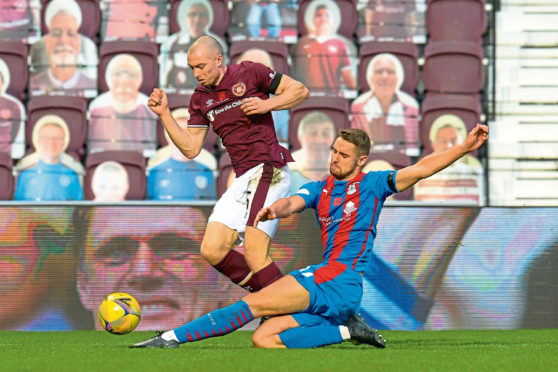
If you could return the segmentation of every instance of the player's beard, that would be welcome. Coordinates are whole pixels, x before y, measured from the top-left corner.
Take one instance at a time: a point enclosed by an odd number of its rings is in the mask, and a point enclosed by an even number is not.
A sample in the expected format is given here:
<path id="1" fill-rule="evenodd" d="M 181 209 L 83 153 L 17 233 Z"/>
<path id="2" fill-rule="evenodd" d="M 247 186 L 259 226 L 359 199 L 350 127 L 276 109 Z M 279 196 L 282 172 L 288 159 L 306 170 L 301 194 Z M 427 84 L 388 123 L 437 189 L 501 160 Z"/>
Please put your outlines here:
<path id="1" fill-rule="evenodd" d="M 355 162 L 347 171 L 343 172 L 341 168 L 332 164 L 330 166 L 330 173 L 338 180 L 342 180 L 346 178 L 352 173 L 354 172 L 358 165 L 359 164 Z"/>

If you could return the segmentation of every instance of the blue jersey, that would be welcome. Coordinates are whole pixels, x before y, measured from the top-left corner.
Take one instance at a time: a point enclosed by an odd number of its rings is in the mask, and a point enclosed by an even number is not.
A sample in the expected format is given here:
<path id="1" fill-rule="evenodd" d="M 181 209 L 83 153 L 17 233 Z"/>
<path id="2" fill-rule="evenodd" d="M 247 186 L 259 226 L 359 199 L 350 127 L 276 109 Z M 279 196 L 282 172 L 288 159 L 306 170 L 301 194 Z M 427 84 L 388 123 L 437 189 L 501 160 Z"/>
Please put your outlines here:
<path id="1" fill-rule="evenodd" d="M 324 180 L 310 183 L 303 185 L 296 194 L 305 200 L 306 208 L 314 208 L 321 230 L 322 242 L 324 249 L 324 259 L 327 264 L 342 271 L 343 267 L 349 267 L 358 272 L 364 272 L 368 267 L 368 263 L 373 247 L 373 242 L 376 235 L 376 227 L 383 204 L 386 198 L 399 190 L 389 188 L 388 177 L 392 172 L 395 181 L 395 173 L 391 171 L 374 171 L 366 174 L 362 172 L 356 177 L 348 181 L 338 181 L 331 175 Z M 337 273 L 331 273 L 333 277 Z"/>

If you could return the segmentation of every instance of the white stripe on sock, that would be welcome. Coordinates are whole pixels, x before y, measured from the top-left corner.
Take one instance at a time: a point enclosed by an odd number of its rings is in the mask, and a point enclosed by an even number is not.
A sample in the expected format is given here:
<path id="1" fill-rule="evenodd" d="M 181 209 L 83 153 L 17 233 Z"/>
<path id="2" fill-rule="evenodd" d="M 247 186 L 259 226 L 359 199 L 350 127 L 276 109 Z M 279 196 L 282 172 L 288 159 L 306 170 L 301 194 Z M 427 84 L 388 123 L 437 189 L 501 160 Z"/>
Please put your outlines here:
<path id="1" fill-rule="evenodd" d="M 339 325 L 340 332 L 343 339 L 344 340 L 348 340 L 351 338 L 350 333 L 348 327 L 341 325 L 340 327 Z"/>
<path id="2" fill-rule="evenodd" d="M 167 341 L 174 340 L 178 342 L 180 342 L 179 341 L 174 331 L 175 330 L 171 330 L 166 332 L 161 335 L 162 338 Z"/>

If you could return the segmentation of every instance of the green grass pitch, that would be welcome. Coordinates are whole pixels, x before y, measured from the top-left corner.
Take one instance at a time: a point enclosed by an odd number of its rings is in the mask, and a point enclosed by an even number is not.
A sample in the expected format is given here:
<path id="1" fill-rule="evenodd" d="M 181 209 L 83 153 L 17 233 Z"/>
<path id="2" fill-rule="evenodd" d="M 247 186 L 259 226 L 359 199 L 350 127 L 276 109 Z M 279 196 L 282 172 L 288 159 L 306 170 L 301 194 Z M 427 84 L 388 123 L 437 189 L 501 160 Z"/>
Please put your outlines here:
<path id="1" fill-rule="evenodd" d="M 548 330 L 464 331 L 419 331 L 415 332 L 389 331 L 382 332 L 387 341 L 387 349 L 377 349 L 364 345 L 354 345 L 349 342 L 317 349 L 268 350 L 252 348 L 250 339 L 252 332 L 242 331 L 226 336 L 183 345 L 178 349 L 127 349 L 128 345 L 152 336 L 154 332 L 137 332 L 124 336 L 111 335 L 103 331 L 37 332 L 0 331 L 0 371 L 150 371 L 167 372 L 190 371 L 261 371 L 265 372 L 280 371 L 494 371 L 558 371 L 558 328 Z"/>

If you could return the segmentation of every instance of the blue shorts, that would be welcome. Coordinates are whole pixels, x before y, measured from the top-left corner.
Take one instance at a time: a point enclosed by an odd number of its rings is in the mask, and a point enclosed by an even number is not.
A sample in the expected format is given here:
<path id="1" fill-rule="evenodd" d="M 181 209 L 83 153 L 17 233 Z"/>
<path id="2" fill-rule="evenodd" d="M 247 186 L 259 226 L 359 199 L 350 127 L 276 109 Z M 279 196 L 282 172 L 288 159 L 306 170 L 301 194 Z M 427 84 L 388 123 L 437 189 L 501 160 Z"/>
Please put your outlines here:
<path id="1" fill-rule="evenodd" d="M 359 312 L 363 291 L 363 280 L 360 274 L 344 264 L 335 262 L 316 264 L 290 273 L 310 294 L 310 303 L 307 309 L 302 312 L 291 314 L 300 325 L 306 327 L 320 325 L 343 325 L 353 315 Z"/>

